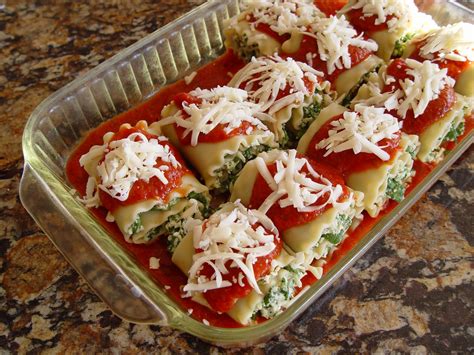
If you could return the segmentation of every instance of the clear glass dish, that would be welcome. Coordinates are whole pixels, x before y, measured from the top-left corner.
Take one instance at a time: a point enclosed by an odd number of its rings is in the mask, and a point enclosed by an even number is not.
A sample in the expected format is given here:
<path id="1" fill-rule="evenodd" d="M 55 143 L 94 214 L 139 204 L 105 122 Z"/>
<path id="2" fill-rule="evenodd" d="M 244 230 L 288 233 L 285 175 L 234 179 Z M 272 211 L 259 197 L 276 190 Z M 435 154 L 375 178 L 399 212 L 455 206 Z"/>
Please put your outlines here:
<path id="1" fill-rule="evenodd" d="M 331 269 L 296 300 L 286 311 L 274 318 L 261 324 L 237 329 L 220 328 L 206 325 L 190 317 L 186 311 L 180 308 L 118 244 L 80 203 L 74 198 L 65 176 L 65 165 L 71 151 L 87 132 L 104 121 L 146 100 L 166 85 L 184 77 L 224 52 L 222 20 L 239 13 L 239 0 L 210 1 L 132 45 L 52 95 L 39 105 L 29 119 L 23 135 L 24 171 L 20 187 L 20 197 L 24 206 L 70 263 L 87 281 L 91 287 L 116 315 L 131 322 L 168 325 L 221 346 L 239 345 L 244 346 L 260 342 L 279 333 L 323 293 L 395 223 L 473 142 L 474 132 L 465 138 L 410 194 L 403 202 L 377 223 L 371 231 Z M 423 10 L 431 14 L 441 25 L 462 20 L 472 21 L 473 12 L 453 2 L 439 1 L 423 5 Z"/>

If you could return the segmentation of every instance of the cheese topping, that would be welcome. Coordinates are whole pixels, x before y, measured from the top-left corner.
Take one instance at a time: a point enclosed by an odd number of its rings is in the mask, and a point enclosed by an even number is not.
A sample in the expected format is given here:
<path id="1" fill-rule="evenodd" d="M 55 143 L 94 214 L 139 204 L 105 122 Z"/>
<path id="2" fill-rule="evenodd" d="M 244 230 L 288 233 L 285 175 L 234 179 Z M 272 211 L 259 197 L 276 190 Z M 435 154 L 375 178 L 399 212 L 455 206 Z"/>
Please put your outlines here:
<path id="1" fill-rule="evenodd" d="M 474 46 L 472 38 L 474 34 L 474 24 L 460 22 L 455 24 L 442 27 L 431 32 L 426 36 L 424 38 L 424 44 L 420 49 L 421 56 L 427 59 L 431 59 L 437 61 L 446 59 L 456 61 L 474 61 Z M 436 57 L 432 55 L 436 53 Z"/>
<path id="2" fill-rule="evenodd" d="M 409 68 L 406 73 L 412 76 L 414 79 L 407 78 L 398 81 L 402 90 L 396 93 L 399 98 L 399 105 L 397 111 L 401 118 L 405 118 L 408 111 L 412 109 L 415 117 L 423 114 L 429 103 L 438 97 L 442 89 L 447 85 L 454 86 L 455 82 L 452 78 L 447 75 L 448 69 L 440 69 L 438 65 L 427 60 L 422 63 L 411 59 L 406 59 L 405 61 Z M 394 79 L 387 75 L 386 82 L 387 83 Z"/>
<path id="3" fill-rule="evenodd" d="M 317 41 L 318 53 L 320 58 L 327 63 L 327 71 L 329 75 L 337 69 L 351 69 L 352 62 L 349 50 L 349 46 L 353 46 L 367 49 L 371 51 L 377 51 L 378 45 L 372 40 L 365 40 L 361 34 L 357 36 L 357 31 L 351 26 L 344 16 L 339 17 L 331 16 L 328 18 L 322 18 L 315 22 L 311 27 L 311 32 L 304 33 L 315 38 Z"/>
<path id="4" fill-rule="evenodd" d="M 325 16 L 314 5 L 312 0 L 261 0 L 257 1 L 244 1 L 242 5 L 244 11 L 248 11 L 256 21 L 251 24 L 254 27 L 260 23 L 268 24 L 272 30 L 280 35 L 297 31 L 305 31 L 307 27 L 313 23 L 317 18 Z"/>
<path id="5" fill-rule="evenodd" d="M 408 28 L 410 23 L 413 22 L 418 10 L 413 0 L 357 0 L 356 2 L 344 11 L 345 12 L 355 9 L 362 9 L 363 16 L 366 17 L 376 16 L 375 25 L 386 23 L 390 32 L 394 31 L 400 28 Z"/>
<path id="6" fill-rule="evenodd" d="M 343 193 L 343 189 L 341 185 L 334 185 L 326 178 L 315 171 L 306 158 L 296 158 L 297 153 L 295 149 L 287 151 L 280 151 L 279 155 L 275 161 L 277 172 L 272 176 L 264 159 L 260 156 L 256 158 L 256 163 L 258 171 L 273 191 L 265 200 L 259 208 L 262 213 L 267 213 L 270 208 L 277 202 L 281 208 L 292 206 L 299 212 L 312 212 L 320 210 L 329 204 L 335 207 L 346 208 L 351 198 L 341 204 L 338 200 Z"/>
<path id="7" fill-rule="evenodd" d="M 171 151 L 169 145 L 163 145 L 159 142 L 167 141 L 167 138 L 160 136 L 160 137 L 148 139 L 143 133 L 138 132 L 134 132 L 126 138 L 112 141 L 100 146 L 93 146 L 88 153 L 82 155 L 79 161 L 82 167 L 99 157 L 103 157 L 95 170 L 97 178 L 93 176 L 89 177 L 86 188 L 86 196 L 84 200 L 89 207 L 98 207 L 99 203 L 98 196 L 98 189 L 102 190 L 114 198 L 120 201 L 126 201 L 134 183 L 139 180 L 143 180 L 147 182 L 153 177 L 158 178 L 164 185 L 169 184 L 163 172 L 170 168 L 170 165 L 175 168 L 181 166 Z"/>
<path id="8" fill-rule="evenodd" d="M 318 76 L 324 75 L 303 62 L 296 61 L 291 58 L 283 59 L 276 55 L 274 57 L 266 58 L 265 57 L 255 58 L 237 73 L 230 82 L 228 86 L 239 87 L 245 85 L 244 89 L 249 93 L 249 98 L 253 101 L 261 105 L 262 111 L 267 112 L 271 115 L 288 106 L 301 104 L 304 100 L 305 96 L 309 96 L 313 94 L 316 88 L 318 81 Z M 312 83 L 313 90 L 308 89 L 305 79 Z M 282 97 L 278 98 L 281 93 L 286 90 L 286 95 Z"/>
<path id="9" fill-rule="evenodd" d="M 385 112 L 385 108 L 379 108 L 371 106 L 365 106 L 361 104 L 357 104 L 353 111 L 347 111 L 343 113 L 343 117 L 337 120 L 331 122 L 331 128 L 328 132 L 328 138 L 321 140 L 316 146 L 317 149 L 326 149 L 325 157 L 332 153 L 336 153 L 348 150 L 353 150 L 354 154 L 365 153 L 375 154 L 380 160 L 386 161 L 390 159 L 390 155 L 382 149 L 385 147 L 376 144 L 385 139 L 392 139 L 396 137 L 400 130 L 397 118 Z"/>
<path id="10" fill-rule="evenodd" d="M 190 95 L 202 100 L 200 104 L 183 102 L 182 106 L 182 110 L 178 110 L 174 115 L 158 121 L 161 126 L 174 123 L 181 127 L 185 128 L 183 136 L 191 135 L 191 146 L 197 146 L 199 134 L 208 134 L 219 125 L 224 125 L 224 131 L 228 134 L 233 130 L 240 127 L 244 121 L 251 123 L 249 130 L 245 133 L 249 134 L 256 128 L 266 131 L 268 130 L 257 117 L 265 118 L 261 113 L 261 109 L 260 105 L 247 101 L 248 97 L 248 93 L 244 90 L 236 88 L 218 86 L 210 90 L 198 88 L 190 92 Z"/>
<path id="11" fill-rule="evenodd" d="M 253 265 L 259 257 L 263 257 L 271 253 L 276 247 L 275 241 L 278 236 L 278 232 L 270 219 L 257 210 L 249 210 L 242 205 L 239 200 L 233 203 L 226 203 L 202 225 L 194 228 L 193 241 L 195 249 L 202 250 L 193 256 L 193 264 L 190 269 L 188 282 L 184 287 L 183 292 L 205 292 L 209 290 L 223 288 L 231 286 L 232 282 L 239 283 L 237 279 L 229 281 L 223 279 L 223 275 L 227 274 L 229 270 L 235 268 L 240 269 L 239 279 L 241 286 L 243 276 L 247 279 L 248 283 L 256 292 L 261 293 L 255 275 Z M 199 274 L 205 264 L 211 266 L 214 272 L 210 278 Z"/>

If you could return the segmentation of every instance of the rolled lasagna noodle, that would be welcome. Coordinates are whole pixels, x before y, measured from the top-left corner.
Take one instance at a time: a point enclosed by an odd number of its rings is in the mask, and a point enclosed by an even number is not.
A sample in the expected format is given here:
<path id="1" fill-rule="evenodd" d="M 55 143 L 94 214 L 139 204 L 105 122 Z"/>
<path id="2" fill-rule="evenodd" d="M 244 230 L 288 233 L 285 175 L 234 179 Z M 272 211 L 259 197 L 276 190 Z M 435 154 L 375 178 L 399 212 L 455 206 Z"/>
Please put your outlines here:
<path id="1" fill-rule="evenodd" d="M 474 41 L 473 37 L 474 29 L 474 24 L 460 22 L 455 24 L 434 29 L 425 34 L 420 35 L 415 38 L 408 44 L 403 57 L 415 59 L 419 61 L 429 60 L 437 64 L 442 68 L 448 68 L 448 73 L 456 82 L 454 88 L 456 92 L 462 95 L 472 97 L 474 96 Z"/>
<path id="2" fill-rule="evenodd" d="M 231 49 L 243 59 L 249 60 L 253 57 L 265 56 L 269 56 L 280 52 L 281 48 L 281 44 L 276 40 L 270 36 L 251 27 L 251 24 L 246 20 L 247 12 L 242 12 L 234 18 L 232 18 L 226 23 L 224 31 L 225 39 L 225 46 Z"/>
<path id="3" fill-rule="evenodd" d="M 168 234 L 170 227 L 183 228 L 187 221 L 180 217 L 184 214 L 189 218 L 201 218 L 201 213 L 205 210 L 210 199 L 208 189 L 198 181 L 186 167 L 184 162 L 170 146 L 169 147 L 177 162 L 176 167 L 170 165 L 167 169 L 178 169 L 180 177 L 179 183 L 164 196 L 158 196 L 144 199 L 139 197 L 136 202 L 128 203 L 122 203 L 116 202 L 114 210 L 109 210 L 108 219 L 115 221 L 127 242 L 139 244 L 151 242 L 163 234 Z M 98 154 L 91 153 L 84 161 L 84 168 L 92 179 L 101 182 L 102 180 L 98 167 L 105 155 L 104 149 L 113 139 L 114 134 L 109 132 L 104 137 L 104 147 L 96 146 Z M 163 136 L 159 137 L 159 131 L 152 127 L 148 128 L 146 121 L 140 121 L 134 129 L 127 124 L 121 126 L 118 134 L 127 130 L 131 130 L 126 139 L 130 134 L 143 133 L 153 134 L 150 139 L 158 139 L 158 142 L 167 142 Z M 141 187 L 153 191 L 157 185 L 165 183 L 156 181 L 152 184 L 150 180 Z M 106 199 L 114 201 L 112 196 Z M 127 148 L 122 154 L 127 154 Z M 105 197 L 110 196 L 103 193 Z M 99 200 L 99 205 L 103 204 Z"/>
<path id="4" fill-rule="evenodd" d="M 162 131 L 181 152 L 202 177 L 206 185 L 211 189 L 217 189 L 224 192 L 234 180 L 236 176 L 247 160 L 251 159 L 259 153 L 266 150 L 276 145 L 273 134 L 259 121 L 260 126 L 256 127 L 248 133 L 246 131 L 215 142 L 199 142 L 195 145 L 189 144 L 182 144 L 174 123 L 166 124 L 162 126 Z M 162 112 L 162 119 L 165 120 L 178 114 L 178 108 L 173 101 L 172 103 L 165 107 Z"/>
<path id="5" fill-rule="evenodd" d="M 309 255 L 312 260 L 325 258 L 342 240 L 350 226 L 357 224 L 361 216 L 363 195 L 362 193 L 350 190 L 348 197 L 345 197 L 341 204 L 332 205 L 321 213 L 309 219 L 303 223 L 280 230 L 283 240 L 294 252 L 303 252 Z M 231 201 L 239 200 L 245 205 L 251 206 L 253 208 L 259 208 L 254 203 L 253 193 L 261 189 L 255 185 L 260 174 L 257 160 L 253 160 L 247 163 L 232 188 Z M 265 153 L 260 154 L 258 158 L 261 158 L 268 166 L 281 160 L 283 152 L 275 150 Z M 279 209 L 277 201 L 275 208 L 270 216 L 274 215 L 284 219 L 289 218 L 283 209 Z"/>
<path id="6" fill-rule="evenodd" d="M 442 145 L 448 141 L 456 140 L 457 138 L 464 130 L 465 115 L 469 114 L 472 110 L 472 103 L 461 95 L 457 94 L 456 97 L 456 102 L 447 114 L 434 122 L 419 134 L 420 148 L 417 157 L 420 161 L 428 163 L 438 163 L 444 156 L 445 149 Z"/>
<path id="7" fill-rule="evenodd" d="M 363 32 L 378 44 L 378 48 L 376 55 L 386 61 L 390 60 L 390 58 L 400 57 L 404 52 L 407 43 L 416 35 L 437 27 L 435 21 L 428 15 L 419 11 L 412 0 L 398 0 L 388 1 L 387 8 L 380 2 L 376 2 L 364 0 L 351 0 L 340 12 L 348 17 L 350 21 L 359 32 Z M 373 25 L 374 21 L 378 21 L 376 26 Z M 357 16 L 361 18 L 354 18 Z"/>
<path id="8" fill-rule="evenodd" d="M 422 62 L 411 59 L 395 59 L 389 63 L 385 71 L 384 93 L 369 100 L 384 101 L 388 96 L 392 96 L 391 101 L 396 97 L 397 106 L 393 110 L 403 122 L 402 131 L 419 136 L 420 148 L 417 156 L 420 161 L 427 163 L 437 163 L 444 157 L 445 145 L 449 142 L 455 142 L 464 131 L 465 116 L 470 114 L 472 110 L 472 99 L 455 93 L 453 86 L 455 80 L 448 75 L 448 69 L 442 69 L 435 63 L 426 60 Z"/>
<path id="9" fill-rule="evenodd" d="M 232 49 L 243 59 L 249 60 L 253 57 L 266 56 L 270 56 L 276 53 L 285 53 L 290 54 L 296 52 L 299 48 L 302 34 L 315 19 L 325 15 L 319 11 L 312 1 L 308 0 L 301 1 L 297 0 L 288 0 L 278 3 L 250 1 L 246 1 L 241 4 L 242 12 L 226 21 L 224 24 L 225 46 Z"/>
<path id="10" fill-rule="evenodd" d="M 380 161 L 376 167 L 368 168 L 364 170 L 348 171 L 345 172 L 345 179 L 347 186 L 364 194 L 363 204 L 364 208 L 372 218 L 377 216 L 384 207 L 386 202 L 390 199 L 401 201 L 403 197 L 406 186 L 414 175 L 413 170 L 413 160 L 419 148 L 418 136 L 413 135 L 409 135 L 402 133 L 398 147 L 393 155 L 387 162 Z M 326 123 L 341 115 L 349 110 L 344 107 L 337 104 L 332 104 L 322 110 L 319 116 L 300 141 L 297 149 L 299 153 L 303 154 L 307 153 L 311 157 L 310 150 L 315 149 L 309 145 L 314 144 L 313 138 Z M 329 154 L 326 162 L 332 165 Z"/>
<path id="11" fill-rule="evenodd" d="M 236 73 L 228 85 L 234 87 L 244 89 L 249 93 L 249 100 L 261 105 L 262 111 L 271 116 L 264 123 L 270 128 L 279 144 L 283 147 L 290 145 L 301 136 L 323 107 L 333 100 L 334 95 L 330 89 L 331 84 L 319 78 L 324 74 L 314 69 L 307 64 L 289 58 L 283 59 L 277 55 L 270 57 L 253 58 L 248 64 Z"/>
<path id="12" fill-rule="evenodd" d="M 307 272 L 311 272 L 318 280 L 322 275 L 322 266 L 310 266 L 310 259 L 302 253 L 295 254 L 282 248 L 281 254 L 272 263 L 272 269 L 268 275 L 257 282 L 262 293 L 252 290 L 249 294 L 238 300 L 230 310 L 226 312 L 230 317 L 241 324 L 246 325 L 252 323 L 256 316 L 261 316 L 268 319 L 273 317 L 288 307 L 294 299 L 297 288 L 301 287 L 301 279 L 305 276 Z M 181 242 L 173 254 L 172 261 L 183 273 L 187 275 L 192 265 L 195 252 L 192 234 L 188 234 Z M 193 295 L 193 300 L 198 303 L 212 309 L 212 308 L 200 292 Z"/>

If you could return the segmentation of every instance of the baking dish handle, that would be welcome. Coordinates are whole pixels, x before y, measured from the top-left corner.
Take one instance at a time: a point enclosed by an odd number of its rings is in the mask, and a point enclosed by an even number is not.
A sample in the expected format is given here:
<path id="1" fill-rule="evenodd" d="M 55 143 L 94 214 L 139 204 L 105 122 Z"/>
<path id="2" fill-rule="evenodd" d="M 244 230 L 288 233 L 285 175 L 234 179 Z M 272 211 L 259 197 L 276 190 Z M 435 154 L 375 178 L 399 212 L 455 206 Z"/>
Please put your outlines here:
<path id="1" fill-rule="evenodd" d="M 42 229 L 57 248 L 74 268 L 86 281 L 95 292 L 109 307 L 113 312 L 123 319 L 135 323 L 160 324 L 164 325 L 168 323 L 164 313 L 145 298 L 140 290 L 131 284 L 127 277 L 110 262 L 104 259 L 103 255 L 85 238 L 78 226 L 62 216 L 61 203 L 52 197 L 47 186 L 28 163 L 25 163 L 23 174 L 21 179 L 19 191 L 22 204 L 35 221 Z"/>

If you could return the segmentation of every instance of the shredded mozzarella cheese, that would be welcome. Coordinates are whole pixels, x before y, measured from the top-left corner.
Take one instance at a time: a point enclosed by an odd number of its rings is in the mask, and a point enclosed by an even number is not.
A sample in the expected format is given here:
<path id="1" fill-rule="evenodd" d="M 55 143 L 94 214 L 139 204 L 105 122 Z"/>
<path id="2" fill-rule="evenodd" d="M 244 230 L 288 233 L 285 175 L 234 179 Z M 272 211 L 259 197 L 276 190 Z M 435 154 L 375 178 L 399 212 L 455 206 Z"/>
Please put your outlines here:
<path id="1" fill-rule="evenodd" d="M 361 104 L 357 104 L 353 111 L 347 111 L 343 113 L 343 117 L 337 120 L 331 122 L 331 128 L 328 132 L 328 138 L 324 139 L 316 144 L 316 149 L 326 149 L 324 156 L 328 156 L 329 154 L 341 152 L 347 150 L 352 150 L 354 154 L 365 153 L 375 154 L 381 160 L 386 161 L 390 159 L 390 155 L 382 147 L 377 144 L 384 139 L 393 139 L 401 131 L 396 117 L 386 113 L 384 108 L 379 108 L 371 106 L 366 106 Z"/>
<path id="2" fill-rule="evenodd" d="M 392 32 L 400 28 L 408 28 L 418 13 L 419 12 L 413 0 L 357 0 L 354 4 L 344 10 L 346 12 L 355 9 L 362 9 L 363 16 L 366 17 L 376 16 L 375 25 L 386 23 L 390 32 Z"/>
<path id="3" fill-rule="evenodd" d="M 267 112 L 271 115 L 288 106 L 301 104 L 306 96 L 312 95 L 317 87 L 318 81 L 318 77 L 324 74 L 304 63 L 296 61 L 291 58 L 283 59 L 277 55 L 269 58 L 262 57 L 258 58 L 252 58 L 251 62 L 239 71 L 230 82 L 228 86 L 239 87 L 245 85 L 244 89 L 249 93 L 249 98 L 253 101 L 261 105 L 261 110 Z M 305 83 L 305 78 L 313 84 L 313 90 L 310 91 Z M 285 90 L 288 91 L 287 95 L 279 98 L 280 93 Z"/>
<path id="4" fill-rule="evenodd" d="M 81 166 L 84 166 L 91 161 L 97 161 L 99 157 L 103 157 L 100 161 L 95 170 L 96 176 L 90 176 L 87 183 L 86 190 L 86 195 L 83 201 L 89 206 L 97 207 L 99 202 L 98 195 L 98 189 L 102 190 L 114 198 L 120 201 L 126 201 L 134 183 L 139 180 L 143 180 L 147 182 L 153 177 L 158 178 L 164 185 L 169 184 L 164 172 L 170 168 L 170 165 L 175 168 L 181 165 L 171 151 L 169 146 L 160 143 L 167 141 L 167 138 L 160 136 L 160 137 L 148 139 L 143 133 L 138 132 L 134 132 L 126 138 L 109 142 L 100 146 L 95 146 L 90 149 L 88 153 L 82 155 L 79 161 Z"/>
<path id="5" fill-rule="evenodd" d="M 257 1 L 244 1 L 242 5 L 243 11 L 249 12 L 256 21 L 250 25 L 254 27 L 261 23 L 269 25 L 272 30 L 281 35 L 287 33 L 291 33 L 294 31 L 305 31 L 307 27 L 313 23 L 318 18 L 324 16 L 314 4 L 312 0 L 261 0 Z"/>
<path id="6" fill-rule="evenodd" d="M 447 59 L 457 61 L 474 61 L 474 46 L 473 42 L 474 30 L 474 24 L 461 22 L 455 24 L 442 27 L 431 32 L 423 38 L 424 42 L 423 46 L 420 49 L 420 53 L 422 57 L 436 61 Z M 436 57 L 432 55 L 436 53 Z"/>
<path id="7" fill-rule="evenodd" d="M 352 62 L 349 50 L 349 46 L 353 46 L 367 49 L 371 51 L 377 51 L 378 47 L 377 43 L 372 40 L 365 40 L 360 33 L 358 36 L 356 31 L 349 23 L 344 16 L 339 17 L 333 16 L 320 19 L 311 25 L 311 32 L 304 32 L 309 36 L 314 37 L 317 41 L 318 53 L 320 58 L 327 63 L 327 71 L 329 75 L 337 69 L 345 68 L 350 70 Z"/>
<path id="8" fill-rule="evenodd" d="M 410 69 L 405 72 L 413 77 L 413 79 L 407 78 L 403 80 L 398 80 L 402 90 L 398 93 L 399 101 L 397 112 L 404 119 L 408 111 L 412 109 L 415 117 L 423 114 L 430 102 L 437 98 L 442 89 L 447 85 L 454 86 L 455 82 L 452 78 L 447 75 L 447 69 L 440 69 L 438 65 L 427 60 L 422 63 L 411 59 L 404 60 Z"/>
<path id="9" fill-rule="evenodd" d="M 194 248 L 202 250 L 193 256 L 193 263 L 189 271 L 189 279 L 183 290 L 185 292 L 205 292 L 209 290 L 228 287 L 235 283 L 242 284 L 242 278 L 247 279 L 248 283 L 256 292 L 261 293 L 255 275 L 253 265 L 258 259 L 271 253 L 276 247 L 275 240 L 278 236 L 278 232 L 272 222 L 268 217 L 256 210 L 249 210 L 242 205 L 239 200 L 233 203 L 226 203 L 202 225 L 194 228 L 193 238 Z M 224 280 L 222 276 L 229 272 L 229 268 L 236 268 L 241 270 L 238 280 Z M 213 275 L 209 278 L 199 273 L 207 263 L 214 271 Z"/>
<path id="10" fill-rule="evenodd" d="M 172 116 L 164 118 L 157 123 L 161 126 L 174 123 L 181 127 L 185 128 L 184 137 L 191 133 L 191 146 L 197 146 L 199 134 L 208 134 L 219 125 L 224 125 L 224 131 L 228 133 L 241 126 L 244 121 L 248 122 L 252 125 L 246 134 L 250 134 L 255 128 L 268 131 L 267 127 L 256 117 L 262 117 L 265 115 L 260 115 L 261 109 L 260 105 L 248 101 L 248 93 L 244 90 L 225 86 L 223 87 L 219 86 L 210 90 L 197 88 L 189 94 L 202 100 L 200 104 L 183 102 L 182 109 L 180 109 Z"/>
<path id="11" fill-rule="evenodd" d="M 159 259 L 155 257 L 150 257 L 149 260 L 149 268 L 154 270 L 159 269 L 160 265 L 160 259 Z"/>
<path id="12" fill-rule="evenodd" d="M 316 172 L 306 158 L 298 158 L 296 150 L 280 151 L 278 157 L 274 162 L 277 170 L 274 176 L 272 176 L 264 159 L 260 156 L 256 158 L 256 163 L 258 171 L 273 191 L 266 199 L 258 209 L 263 213 L 267 213 L 270 208 L 277 202 L 281 208 L 292 206 L 299 212 L 312 212 L 323 209 L 328 204 L 338 208 L 345 208 L 348 203 L 350 203 L 351 197 L 342 203 L 338 201 L 343 194 L 343 190 L 342 186 L 338 184 L 334 186 L 327 178 Z"/>

